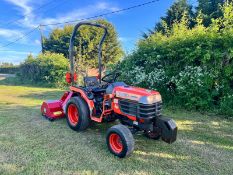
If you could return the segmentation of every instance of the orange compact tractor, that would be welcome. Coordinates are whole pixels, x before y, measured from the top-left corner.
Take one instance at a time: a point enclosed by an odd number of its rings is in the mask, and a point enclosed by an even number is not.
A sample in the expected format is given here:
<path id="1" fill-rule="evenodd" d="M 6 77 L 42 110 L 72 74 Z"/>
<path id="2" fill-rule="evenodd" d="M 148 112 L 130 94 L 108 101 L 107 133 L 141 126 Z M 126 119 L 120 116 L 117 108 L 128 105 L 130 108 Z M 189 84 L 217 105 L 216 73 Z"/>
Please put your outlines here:
<path id="1" fill-rule="evenodd" d="M 66 81 L 71 84 L 70 90 L 64 93 L 60 100 L 50 100 L 43 102 L 41 109 L 42 115 L 51 120 L 63 117 L 65 117 L 70 128 L 76 131 L 82 131 L 88 128 L 91 122 L 99 122 L 97 123 L 108 122 L 118 120 L 122 124 L 118 124 L 108 129 L 106 136 L 107 145 L 110 152 L 119 157 L 124 157 L 130 154 L 134 149 L 134 139 L 132 134 L 138 131 L 143 131 L 147 137 L 156 140 L 161 138 L 164 141 L 168 143 L 172 143 L 176 140 L 177 132 L 177 127 L 175 122 L 171 119 L 163 117 L 161 113 L 162 103 L 162 99 L 160 93 L 156 91 L 131 86 L 124 83 L 116 81 L 117 77 L 121 74 L 115 71 L 102 77 L 101 70 L 102 72 L 101 53 L 102 45 L 107 34 L 107 28 L 103 25 L 86 22 L 82 22 L 75 25 L 70 41 L 69 51 L 70 67 L 70 72 L 66 74 Z M 98 47 L 99 74 L 97 77 L 93 76 L 84 78 L 84 86 L 79 86 L 75 84 L 77 75 L 75 74 L 74 67 L 74 41 L 78 28 L 83 25 L 85 25 L 102 28 L 104 33 Z"/>

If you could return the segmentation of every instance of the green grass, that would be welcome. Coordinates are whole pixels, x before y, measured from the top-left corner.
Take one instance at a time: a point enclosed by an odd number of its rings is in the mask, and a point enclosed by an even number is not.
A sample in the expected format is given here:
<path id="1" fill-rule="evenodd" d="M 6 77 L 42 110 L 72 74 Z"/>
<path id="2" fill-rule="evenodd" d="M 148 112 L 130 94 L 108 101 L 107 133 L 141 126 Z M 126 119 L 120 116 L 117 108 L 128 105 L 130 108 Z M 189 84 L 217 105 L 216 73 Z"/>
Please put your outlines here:
<path id="1" fill-rule="evenodd" d="M 57 99 L 62 95 L 62 91 L 55 89 L 28 87 L 20 86 L 0 85 L 0 174 L 178 174 L 207 174 L 211 175 L 216 174 L 233 174 L 233 121 L 218 117 L 205 115 L 198 113 L 177 110 L 164 110 L 165 114 L 175 119 L 178 125 L 178 138 L 176 142 L 170 145 L 163 142 L 150 140 L 139 134 L 135 135 L 136 144 L 134 153 L 130 157 L 123 159 L 118 158 L 109 153 L 105 141 L 105 136 L 106 130 L 113 124 L 93 124 L 87 131 L 79 133 L 72 131 L 67 125 L 65 119 L 50 122 L 42 117 L 40 113 L 40 104 L 45 99 Z"/>

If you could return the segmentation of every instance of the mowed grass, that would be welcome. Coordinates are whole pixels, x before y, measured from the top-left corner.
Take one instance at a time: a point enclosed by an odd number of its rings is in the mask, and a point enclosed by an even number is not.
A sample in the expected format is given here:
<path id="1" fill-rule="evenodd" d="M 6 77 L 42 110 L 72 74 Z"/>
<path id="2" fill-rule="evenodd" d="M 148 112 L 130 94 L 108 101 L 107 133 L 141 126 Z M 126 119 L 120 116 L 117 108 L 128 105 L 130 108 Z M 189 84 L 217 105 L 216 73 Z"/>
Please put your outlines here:
<path id="1" fill-rule="evenodd" d="M 129 158 L 121 159 L 113 156 L 108 150 L 105 141 L 105 135 L 107 128 L 116 123 L 108 124 L 93 124 L 87 131 L 78 133 L 71 130 L 67 125 L 65 119 L 50 122 L 42 117 L 40 113 L 40 106 L 43 100 L 48 99 L 57 99 L 62 95 L 63 91 L 56 89 L 37 88 L 29 87 L 0 85 L 0 174 L 178 174 L 207 174 L 211 175 L 216 174 L 224 174 L 228 175 L 233 174 L 233 121 L 213 116 L 208 116 L 193 112 L 170 110 L 164 110 L 165 114 L 172 117 L 178 123 L 178 137 L 175 143 L 170 145 L 160 141 L 149 140 L 139 133 L 135 136 L 135 151 Z"/>

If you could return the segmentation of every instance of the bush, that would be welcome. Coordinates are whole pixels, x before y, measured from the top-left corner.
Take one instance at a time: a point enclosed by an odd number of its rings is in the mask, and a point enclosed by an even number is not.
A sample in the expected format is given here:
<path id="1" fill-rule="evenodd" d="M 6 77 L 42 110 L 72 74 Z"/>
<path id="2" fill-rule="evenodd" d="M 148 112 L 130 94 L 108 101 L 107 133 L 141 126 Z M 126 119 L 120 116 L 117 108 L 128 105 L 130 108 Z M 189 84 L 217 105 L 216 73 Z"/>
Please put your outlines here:
<path id="1" fill-rule="evenodd" d="M 233 116 L 233 112 L 232 108 L 233 104 L 233 92 L 230 94 L 228 94 L 222 98 L 220 105 L 220 113 L 225 115 L 233 117 L 231 116 Z"/>
<path id="2" fill-rule="evenodd" d="M 0 73 L 7 74 L 14 74 L 18 73 L 19 69 L 19 67 L 15 66 L 11 66 L 13 67 L 0 67 Z"/>
<path id="3" fill-rule="evenodd" d="M 171 78 L 171 82 L 175 84 L 176 97 L 177 96 L 179 97 L 174 99 L 178 104 L 182 104 L 190 109 L 194 107 L 197 109 L 206 109 L 209 107 L 213 106 L 213 100 L 215 95 L 220 95 L 212 92 L 218 92 L 219 90 L 217 87 L 213 86 L 215 77 L 212 72 L 208 71 L 207 68 L 198 66 L 194 67 L 190 66 L 187 66 L 178 75 L 174 76 Z"/>
<path id="4" fill-rule="evenodd" d="M 13 65 L 13 63 L 4 62 L 0 64 L 0 73 L 7 74 L 16 74 L 18 72 L 19 68 L 19 66 L 15 65 Z"/>
<path id="5" fill-rule="evenodd" d="M 19 76 L 21 80 L 26 81 L 31 83 L 35 83 L 60 86 L 64 86 L 65 82 L 65 74 L 68 70 L 68 60 L 61 54 L 52 53 L 46 52 L 48 53 L 38 55 L 35 59 L 32 55 L 29 55 L 27 59 L 20 65 L 20 69 Z"/>
<path id="6" fill-rule="evenodd" d="M 214 20 L 210 27 L 203 27 L 201 13 L 196 20 L 196 26 L 190 30 L 188 27 L 187 18 L 184 13 L 183 18 L 180 23 L 175 23 L 172 29 L 163 34 L 158 32 L 153 34 L 148 38 L 140 40 L 136 49 L 133 53 L 125 58 L 118 66 L 122 73 L 122 79 L 130 84 L 153 89 L 158 89 L 163 96 L 165 101 L 191 109 L 211 110 L 216 109 L 221 112 L 230 115 L 233 111 L 231 99 L 233 98 L 228 96 L 233 94 L 233 22 L 232 18 L 233 4 L 225 4 L 222 8 L 224 17 Z M 227 107 L 228 103 L 232 107 Z"/>

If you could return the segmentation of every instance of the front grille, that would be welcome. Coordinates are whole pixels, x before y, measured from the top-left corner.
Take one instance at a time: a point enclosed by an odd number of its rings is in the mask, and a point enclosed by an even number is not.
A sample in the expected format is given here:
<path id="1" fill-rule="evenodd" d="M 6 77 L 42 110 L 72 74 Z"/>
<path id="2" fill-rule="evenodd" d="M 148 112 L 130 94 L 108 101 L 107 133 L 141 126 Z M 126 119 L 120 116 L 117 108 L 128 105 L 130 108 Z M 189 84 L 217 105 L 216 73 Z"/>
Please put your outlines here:
<path id="1" fill-rule="evenodd" d="M 144 104 L 138 103 L 134 101 L 126 100 L 121 99 L 120 101 L 119 99 L 119 106 L 121 111 L 126 114 L 143 118 L 153 117 L 156 116 L 160 116 L 161 114 L 162 104 L 163 103 L 159 102 L 152 104 Z"/>

